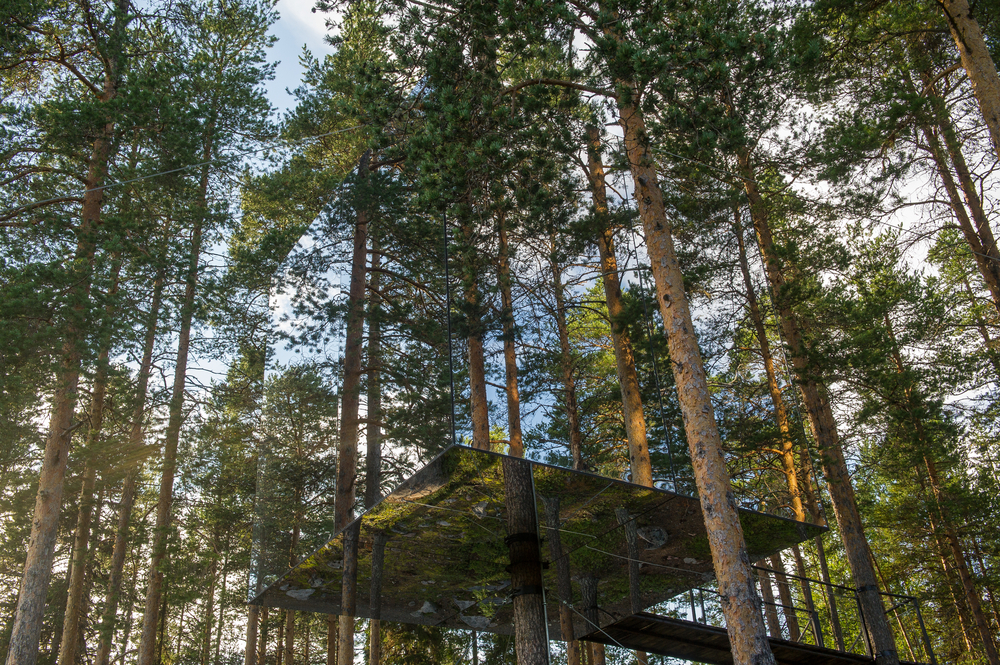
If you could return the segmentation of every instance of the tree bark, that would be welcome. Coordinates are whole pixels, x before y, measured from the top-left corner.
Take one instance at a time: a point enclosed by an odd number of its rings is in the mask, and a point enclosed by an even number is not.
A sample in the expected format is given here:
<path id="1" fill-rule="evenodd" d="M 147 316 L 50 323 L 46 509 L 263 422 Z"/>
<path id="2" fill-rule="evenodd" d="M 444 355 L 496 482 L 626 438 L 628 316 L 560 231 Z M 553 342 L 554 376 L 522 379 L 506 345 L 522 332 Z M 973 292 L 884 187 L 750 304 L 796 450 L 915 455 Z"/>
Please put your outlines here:
<path id="1" fill-rule="evenodd" d="M 518 665 L 548 665 L 549 658 L 541 563 L 533 481 L 530 463 L 525 460 L 505 456 L 502 461 L 504 482 L 509 554 L 516 652 Z"/>
<path id="2" fill-rule="evenodd" d="M 873 642 L 873 647 L 878 665 L 899 665 L 893 636 L 880 595 L 849 473 L 837 432 L 835 420 L 825 387 L 817 381 L 806 353 L 802 327 L 783 294 L 786 283 L 781 261 L 776 253 L 765 203 L 759 192 L 748 152 L 743 149 L 738 156 L 739 167 L 750 206 L 751 214 L 786 344 L 790 347 L 792 366 L 797 375 L 797 382 L 815 439 L 820 450 L 823 469 L 847 557 L 863 611 L 865 627 Z"/>
<path id="3" fill-rule="evenodd" d="M 607 221 L 608 208 L 604 166 L 601 157 L 601 147 L 599 130 L 591 125 L 587 128 L 588 166 L 587 173 L 590 184 L 594 209 L 599 218 L 604 219 L 597 236 L 597 245 L 600 253 L 602 279 L 611 327 L 612 343 L 616 361 L 616 370 L 621 392 L 626 436 L 628 441 L 632 482 L 652 488 L 653 481 L 646 426 L 639 382 L 635 364 L 635 356 L 630 337 L 625 328 L 623 320 L 625 310 L 619 276 L 614 244 L 614 230 Z"/>
<path id="4" fill-rule="evenodd" d="M 503 331 L 505 370 L 505 380 L 508 422 L 509 455 L 516 457 L 523 457 L 523 439 L 521 426 L 518 384 L 518 371 L 516 357 L 516 346 L 510 268 L 510 255 L 505 216 L 501 216 L 499 223 L 499 282 L 502 311 L 501 315 Z"/>
<path id="5" fill-rule="evenodd" d="M 82 610 L 85 603 L 84 590 L 94 502 L 98 441 L 103 423 L 103 414 L 107 390 L 107 368 L 109 352 L 107 343 L 99 352 L 98 366 L 93 385 L 90 424 L 86 446 L 87 461 L 80 493 L 77 524 L 75 532 L 70 567 L 70 578 L 66 608 L 64 615 L 62 636 L 57 665 L 76 665 Z"/>
<path id="6" fill-rule="evenodd" d="M 672 236 L 641 112 L 636 100 L 632 99 L 637 93 L 634 85 L 622 82 L 618 108 L 641 221 L 646 235 L 647 247 L 666 333 L 678 397 L 688 439 L 693 469 L 703 513 L 734 660 L 737 664 L 774 665 L 774 657 L 771 652 L 735 500 L 726 467 L 700 350 L 697 341 Z"/>
<path id="7" fill-rule="evenodd" d="M 996 154 L 1000 159 L 1000 79 L 978 22 L 972 16 L 968 0 L 938 0 L 947 20 L 953 38 L 956 44 L 963 65 L 968 75 L 975 96 L 978 102 Z"/>
<path id="8" fill-rule="evenodd" d="M 335 501 L 335 519 L 337 532 L 342 530 L 352 521 L 356 492 L 359 418 L 360 386 L 363 368 L 362 361 L 364 322 L 364 305 L 367 264 L 367 245 L 369 218 L 367 202 L 360 200 L 357 207 L 345 346 L 343 391 L 341 419 L 341 434 L 338 449 L 338 478 Z M 339 632 L 338 662 L 353 663 L 354 634 L 353 599 L 356 594 L 357 538 L 353 531 L 344 533 L 343 574 L 341 615 L 338 622 Z M 372 151 L 366 150 L 358 162 L 358 184 L 367 184 L 369 180 L 369 162 Z"/>
<path id="9" fill-rule="evenodd" d="M 215 608 L 215 599 L 218 570 L 218 562 L 216 556 L 215 548 L 213 546 L 212 559 L 209 572 L 209 586 L 206 599 L 204 617 L 204 633 L 201 648 L 201 661 L 202 665 L 208 665 L 211 654 L 211 645 L 212 631 Z"/>
<path id="10" fill-rule="evenodd" d="M 381 273 L 379 269 L 381 258 L 377 237 L 372 235 L 372 248 L 368 326 L 368 387 L 366 441 L 367 448 L 366 465 L 365 508 L 370 509 L 380 500 L 382 422 L 381 389 L 382 338 L 381 333 L 381 302 L 380 289 Z"/>
<path id="11" fill-rule="evenodd" d="M 185 281 L 184 299 L 181 308 L 181 324 L 178 341 L 176 362 L 169 410 L 168 423 L 165 431 L 162 467 L 150 564 L 142 634 L 137 660 L 138 665 L 154 665 L 156 637 L 156 629 L 163 582 L 162 566 L 166 555 L 167 538 L 170 524 L 177 451 L 182 423 L 186 381 L 186 374 L 198 278 L 203 227 L 207 213 L 207 194 L 210 168 L 206 165 L 202 175 L 199 194 L 199 206 L 203 213 L 198 215 L 192 233 L 191 248 Z M 204 155 L 206 161 L 211 160 L 211 127 L 206 138 Z"/>
<path id="12" fill-rule="evenodd" d="M 93 264 L 96 248 L 94 235 L 100 225 L 104 190 L 101 186 L 107 174 L 107 163 L 112 147 L 111 138 L 115 122 L 109 121 L 93 144 L 85 183 L 74 263 L 81 266 L 69 294 L 72 304 L 65 330 L 51 405 L 49 424 L 22 578 L 7 656 L 7 665 L 34 665 L 38 658 L 40 636 L 58 531 L 65 472 L 72 441 L 73 423 L 81 365 L 87 303 L 90 299 Z M 103 91 L 99 98 L 101 102 L 109 103 L 117 96 L 118 64 L 116 57 L 109 57 Z M 117 0 L 121 16 L 115 20 L 115 33 L 124 29 L 125 11 L 122 0 Z"/>
<path id="13" fill-rule="evenodd" d="M 338 619 L 336 615 L 331 614 L 327 616 L 327 642 L 326 665 L 337 665 L 337 657 L 339 648 L 338 641 L 339 634 Z"/>
<path id="14" fill-rule="evenodd" d="M 562 639 L 566 642 L 567 656 L 567 665 L 581 665 L 581 644 L 575 638 L 571 606 L 573 598 L 570 567 L 568 559 L 564 555 L 561 545 L 559 499 L 558 495 L 555 497 L 542 497 L 548 530 L 549 549 L 551 560 L 555 564 L 559 605 L 560 630 Z"/>
<path id="15" fill-rule="evenodd" d="M 148 384 L 151 368 L 164 281 L 164 270 L 161 266 L 154 282 L 145 334 L 142 359 L 137 377 L 135 392 L 135 407 L 132 415 L 128 446 L 129 465 L 127 470 L 119 503 L 119 515 L 110 569 L 105 609 L 102 617 L 98 650 L 95 660 L 96 665 L 108 665 L 115 631 L 118 607 L 121 591 L 124 567 L 128 546 L 128 534 L 137 488 L 141 457 L 139 453 L 143 439 L 143 424 L 145 416 Z"/>
<path id="16" fill-rule="evenodd" d="M 583 469 L 582 448 L 582 438 L 576 392 L 573 361 L 569 339 L 566 315 L 565 288 L 562 282 L 562 270 L 556 258 L 556 242 L 553 235 L 551 242 L 550 264 L 552 273 L 555 302 L 554 315 L 556 319 L 560 350 L 560 368 L 563 391 L 563 406 L 567 421 L 571 457 L 573 469 Z"/>
<path id="17" fill-rule="evenodd" d="M 371 561 L 370 604 L 369 637 L 369 665 L 379 665 L 381 661 L 381 627 L 380 623 L 382 598 L 384 555 L 385 548 L 388 538 L 386 532 L 379 531 L 374 534 Z"/>
<path id="18" fill-rule="evenodd" d="M 489 418 L 483 339 L 483 327 L 481 311 L 481 295 L 479 291 L 476 265 L 472 245 L 472 229 L 468 221 L 463 220 L 461 228 L 467 246 L 463 252 L 462 267 L 465 288 L 467 339 L 470 389 L 470 408 L 472 431 L 472 444 L 475 449 L 491 450 Z"/>

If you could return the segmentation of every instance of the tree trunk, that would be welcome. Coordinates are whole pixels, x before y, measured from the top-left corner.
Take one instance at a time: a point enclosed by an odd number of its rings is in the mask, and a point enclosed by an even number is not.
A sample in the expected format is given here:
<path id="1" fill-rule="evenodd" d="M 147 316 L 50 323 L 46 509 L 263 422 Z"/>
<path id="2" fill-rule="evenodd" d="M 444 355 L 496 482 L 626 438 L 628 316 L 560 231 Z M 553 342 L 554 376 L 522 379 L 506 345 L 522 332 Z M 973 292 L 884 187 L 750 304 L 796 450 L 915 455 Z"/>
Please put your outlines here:
<path id="1" fill-rule="evenodd" d="M 200 184 L 199 205 L 204 214 L 199 214 L 192 231 L 191 248 L 185 283 L 184 300 L 181 307 L 181 324 L 178 341 L 176 362 L 169 410 L 168 423 L 165 431 L 161 478 L 157 505 L 142 633 L 137 660 L 138 665 L 154 665 L 155 636 L 163 579 L 162 565 L 166 556 L 167 538 L 170 524 L 177 451 L 183 416 L 187 366 L 198 279 L 203 226 L 207 215 L 207 195 L 209 176 L 209 167 L 205 165 Z M 206 162 L 212 158 L 210 128 L 204 155 Z"/>
<path id="2" fill-rule="evenodd" d="M 959 52 L 962 64 L 968 74 L 971 85 L 989 132 L 993 146 L 998 158 L 1000 158 L 1000 79 L 978 22 L 972 17 L 968 0 L 938 0 L 947 20 L 950 30 Z"/>
<path id="3" fill-rule="evenodd" d="M 987 658 L 991 665 L 1000 665 L 1000 658 L 987 617 L 982 607 L 982 602 L 971 575 L 962 546 L 945 501 L 935 462 L 930 456 L 925 456 L 924 460 L 930 485 L 937 509 L 940 516 L 945 538 L 949 546 L 965 596 L 980 636 Z"/>
<path id="4" fill-rule="evenodd" d="M 746 291 L 746 296 L 751 319 L 764 365 L 769 395 L 775 410 L 775 419 L 778 425 L 780 438 L 778 451 L 790 497 L 792 509 L 796 520 L 806 522 L 806 514 L 799 488 L 799 481 L 795 463 L 795 450 L 790 421 L 784 399 L 778 381 L 773 357 L 749 268 L 744 241 L 742 219 L 738 208 L 734 208 L 734 230 L 738 246 L 738 257 Z"/>
<path id="5" fill-rule="evenodd" d="M 740 172 L 750 204 L 751 214 L 785 340 L 790 349 L 792 366 L 797 375 L 797 382 L 814 436 L 821 453 L 822 464 L 839 529 L 862 609 L 866 629 L 872 640 L 879 665 L 898 665 L 895 643 L 880 595 L 848 469 L 836 429 L 836 424 L 824 385 L 816 381 L 805 349 L 801 325 L 784 296 L 785 280 L 781 260 L 776 253 L 765 203 L 758 190 L 748 151 L 742 150 L 738 156 Z"/>
<path id="6" fill-rule="evenodd" d="M 364 307 L 367 261 L 367 244 L 369 217 L 366 202 L 362 201 L 357 211 L 348 306 L 348 314 L 345 345 L 343 390 L 341 420 L 341 434 L 338 449 L 338 478 L 335 501 L 335 519 L 337 532 L 343 530 L 352 519 L 356 493 L 360 391 L 364 324 Z M 341 615 L 339 621 L 339 662 L 352 664 L 354 627 L 353 603 L 349 602 L 356 594 L 356 575 L 350 575 L 348 571 L 356 571 L 357 563 L 356 534 L 351 540 L 345 532 Z M 367 184 L 369 177 L 370 150 L 366 150 L 358 162 L 358 182 Z M 354 546 L 348 546 L 349 540 Z"/>
<path id="7" fill-rule="evenodd" d="M 624 307 L 615 251 L 613 228 L 605 221 L 601 226 L 596 240 L 600 255 L 602 279 L 611 327 L 612 342 L 616 361 L 616 370 L 622 396 L 623 412 L 629 451 L 632 482 L 652 488 L 653 480 L 641 394 L 632 344 L 623 322 Z M 600 217 L 606 221 L 608 208 L 604 166 L 601 157 L 601 147 L 599 130 L 591 125 L 587 130 L 588 154 L 588 166 L 587 173 L 591 188 L 594 211 Z"/>
<path id="8" fill-rule="evenodd" d="M 76 277 L 68 295 L 73 303 L 66 325 L 51 405 L 49 424 L 22 578 L 7 656 L 7 665 L 34 665 L 38 658 L 40 637 L 58 530 L 66 465 L 70 452 L 81 362 L 87 304 L 90 298 L 93 263 L 96 251 L 93 235 L 101 223 L 103 193 L 114 123 L 108 122 L 92 147 L 85 184 L 74 259 Z M 118 62 L 110 57 L 100 101 L 108 103 L 117 96 Z M 126 11 L 121 6 L 124 0 L 117 0 L 122 16 L 115 21 L 115 31 L 123 30 Z"/>
<path id="9" fill-rule="evenodd" d="M 87 460 L 80 492 L 79 507 L 70 566 L 70 578 L 66 608 L 64 615 L 62 636 L 57 665 L 76 665 L 82 610 L 85 603 L 84 586 L 94 504 L 93 497 L 96 480 L 96 470 L 98 441 L 102 427 L 107 385 L 108 345 L 99 352 L 98 366 L 93 385 L 90 424 L 86 446 Z"/>
<path id="10" fill-rule="evenodd" d="M 212 630 L 215 608 L 215 595 L 218 571 L 218 562 L 216 556 L 216 552 L 213 552 L 209 573 L 209 586 L 207 593 L 204 624 L 205 623 L 203 639 L 201 647 L 201 661 L 202 665 L 208 665 L 211 654 L 211 644 Z"/>
<path id="11" fill-rule="evenodd" d="M 785 570 L 783 561 L 779 553 L 770 557 L 770 561 L 777 583 L 782 608 L 789 634 L 789 640 L 794 642 L 799 640 L 800 636 L 800 628 L 794 608 L 794 603 Z"/>
<path id="12" fill-rule="evenodd" d="M 563 391 L 563 407 L 567 419 L 572 469 L 583 469 L 582 450 L 582 442 L 574 373 L 574 366 L 569 339 L 566 315 L 565 290 L 562 281 L 562 270 L 556 258 L 556 241 L 554 236 L 550 239 L 551 245 L 550 263 L 553 279 L 553 287 L 555 299 L 555 314 L 560 347 L 560 366 Z"/>
<path id="13" fill-rule="evenodd" d="M 368 324 L 368 393 L 366 439 L 367 452 L 366 463 L 365 509 L 370 509 L 381 499 L 381 447 L 382 435 L 381 422 L 382 418 L 380 368 L 383 361 L 381 330 L 380 262 L 381 258 L 377 238 L 372 235 L 372 267 L 370 281 L 370 294 Z"/>
<path id="14" fill-rule="evenodd" d="M 125 478 L 119 505 L 119 516 L 111 562 L 105 609 L 101 622 L 98 652 L 95 661 L 96 665 L 108 665 L 114 636 L 125 562 L 128 546 L 128 534 L 137 488 L 141 457 L 139 453 L 143 439 L 143 427 L 148 387 L 164 280 L 164 270 L 161 266 L 154 283 L 144 341 L 143 354 L 137 378 L 135 407 L 132 416 L 128 447 L 129 466 Z"/>
<path id="15" fill-rule="evenodd" d="M 509 457 L 502 459 L 507 519 L 507 542 L 509 551 L 511 587 L 513 599 L 513 620 L 518 665 L 548 665 L 549 658 L 540 551 L 536 515 L 536 504 L 530 463 L 525 460 Z"/>
<path id="16" fill-rule="evenodd" d="M 481 308 L 481 296 L 478 285 L 476 258 L 473 248 L 473 230 L 468 220 L 462 220 L 461 229 L 466 246 L 463 252 L 461 266 L 465 291 L 465 322 L 467 330 L 467 345 L 469 368 L 470 394 L 470 408 L 472 432 L 472 444 L 475 449 L 491 450 L 488 404 L 483 339 L 483 327 Z"/>
<path id="17" fill-rule="evenodd" d="M 339 630 L 338 623 L 338 616 L 331 614 L 327 616 L 327 644 L 326 665 L 337 665 L 338 645 Z"/>
<path id="18" fill-rule="evenodd" d="M 275 665 L 282 665 L 285 652 L 284 651 L 284 635 L 285 623 L 280 619 L 285 615 L 283 613 L 277 617 L 278 630 L 275 651 Z"/>
<path id="19" fill-rule="evenodd" d="M 769 573 L 765 570 L 761 569 L 757 569 L 758 576 L 763 598 L 765 616 L 770 635 L 780 639 L 782 636 L 782 632 L 779 618 L 777 612 Z"/>
<path id="20" fill-rule="evenodd" d="M 506 398 L 507 399 L 509 454 L 515 457 L 523 457 L 524 448 L 521 426 L 518 384 L 518 371 L 516 357 L 516 346 L 510 268 L 510 255 L 505 216 L 501 216 L 499 223 L 499 282 L 502 310 L 501 315 L 503 330 Z"/>
<path id="21" fill-rule="evenodd" d="M 672 234 L 639 106 L 625 100 L 636 93 L 635 86 L 622 82 L 618 106 L 640 216 L 646 235 L 647 247 L 666 333 L 678 397 L 688 439 L 693 469 L 706 526 L 734 660 L 737 664 L 774 665 L 774 657 L 771 652 L 735 500 L 731 487 L 704 368 L 673 243 Z"/>
<path id="22" fill-rule="evenodd" d="M 269 612 L 267 607 L 261 607 L 260 618 L 259 643 L 256 656 L 256 665 L 265 665 L 266 657 L 268 630 L 270 623 L 268 617 Z"/>
<path id="23" fill-rule="evenodd" d="M 549 550 L 551 559 L 555 564 L 556 569 L 557 591 L 559 604 L 560 630 L 562 639 L 566 642 L 567 656 L 567 665 L 580 665 L 581 651 L 581 644 L 575 638 L 571 606 L 573 599 L 571 576 L 569 562 L 561 547 L 559 496 L 549 498 L 542 497 L 548 529 Z"/>
<path id="24" fill-rule="evenodd" d="M 228 556 L 226 556 L 222 562 L 221 577 L 221 586 L 218 605 L 219 607 L 219 615 L 216 624 L 215 653 L 213 664 L 217 665 L 221 662 L 220 658 L 223 626 L 225 619 L 225 601 L 227 582 L 227 576 Z"/>
<path id="25" fill-rule="evenodd" d="M 386 533 L 378 530 L 373 536 L 373 545 L 371 559 L 370 604 L 369 637 L 369 665 L 379 665 L 381 661 L 381 627 L 380 623 L 381 613 L 384 559 L 385 547 L 388 539 Z"/>

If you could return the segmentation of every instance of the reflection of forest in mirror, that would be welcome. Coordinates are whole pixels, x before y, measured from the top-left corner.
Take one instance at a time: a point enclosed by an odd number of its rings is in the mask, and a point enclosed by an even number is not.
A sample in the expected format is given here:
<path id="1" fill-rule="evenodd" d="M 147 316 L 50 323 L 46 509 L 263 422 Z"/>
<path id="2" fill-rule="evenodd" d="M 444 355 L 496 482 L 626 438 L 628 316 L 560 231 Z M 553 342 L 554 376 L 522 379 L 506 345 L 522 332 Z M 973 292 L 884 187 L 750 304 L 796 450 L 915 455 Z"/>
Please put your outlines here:
<path id="1" fill-rule="evenodd" d="M 512 617 L 508 559 L 504 482 L 500 455 L 456 446 L 445 451 L 360 518 L 356 615 L 370 617 L 373 542 L 379 532 L 386 537 L 381 579 L 381 617 L 386 620 L 510 633 Z M 596 602 L 602 625 L 619 616 L 631 614 L 633 606 L 647 607 L 712 580 L 712 564 L 699 503 L 693 498 L 566 469 L 532 463 L 544 571 L 543 575 L 550 623 L 558 623 L 558 570 L 569 575 L 575 627 L 580 634 L 591 632 L 583 611 Z M 341 533 L 264 592 L 262 600 L 267 605 L 335 613 L 340 612 L 343 540 Z M 743 510 L 741 516 L 752 560 L 756 560 L 812 535 L 818 528 Z M 555 528 L 561 548 L 556 558 L 551 550 Z M 638 562 L 630 574 L 630 559 Z"/>

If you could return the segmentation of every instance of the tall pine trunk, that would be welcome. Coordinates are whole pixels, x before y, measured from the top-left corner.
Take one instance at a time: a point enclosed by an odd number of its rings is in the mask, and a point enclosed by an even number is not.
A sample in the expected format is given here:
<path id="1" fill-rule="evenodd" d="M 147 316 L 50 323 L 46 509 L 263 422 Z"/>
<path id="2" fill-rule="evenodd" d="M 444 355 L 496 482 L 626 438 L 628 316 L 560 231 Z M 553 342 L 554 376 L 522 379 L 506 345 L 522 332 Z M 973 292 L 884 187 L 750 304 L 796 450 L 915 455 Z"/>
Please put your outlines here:
<path id="1" fill-rule="evenodd" d="M 382 438 L 381 423 L 382 418 L 380 368 L 382 361 L 380 270 L 381 257 L 377 238 L 372 235 L 372 248 L 368 326 L 368 388 L 365 508 L 371 509 L 381 498 L 381 442 Z M 381 665 L 381 627 L 380 618 L 381 564 L 376 585 L 374 569 L 372 573 L 372 603 L 369 624 L 369 665 Z"/>
<path id="2" fill-rule="evenodd" d="M 556 319 L 560 350 L 559 363 L 563 393 L 562 397 L 563 407 L 567 420 L 569 442 L 573 469 L 583 469 L 582 448 L 582 439 L 574 373 L 575 368 L 570 345 L 566 314 L 565 287 L 562 281 L 562 269 L 556 256 L 557 244 L 554 235 L 550 241 L 550 265 L 552 274 L 555 305 L 554 315 Z"/>
<path id="3" fill-rule="evenodd" d="M 505 369 L 505 381 L 508 421 L 509 455 L 523 458 L 523 438 L 521 426 L 515 332 L 510 265 L 510 253 L 505 214 L 499 219 L 499 287 L 501 298 L 501 317 L 503 333 Z"/>
<path id="4" fill-rule="evenodd" d="M 646 243 L 664 324 L 680 407 L 690 448 L 692 466 L 709 540 L 720 595 L 724 598 L 723 606 L 734 662 L 738 664 L 773 665 L 775 656 L 771 653 L 748 553 L 723 453 L 706 376 L 684 287 L 684 282 L 674 247 L 672 233 L 648 140 L 635 86 L 628 82 L 619 82 L 618 109 L 640 217 L 646 236 Z"/>
<path id="5" fill-rule="evenodd" d="M 601 158 L 601 146 L 599 129 L 590 125 L 587 129 L 588 166 L 587 173 L 591 189 L 594 211 L 603 222 L 599 228 L 597 241 L 600 257 L 602 279 L 611 327 L 612 342 L 616 363 L 616 371 L 622 398 L 623 414 L 629 453 L 632 482 L 649 487 L 653 484 L 651 464 L 648 446 L 646 425 L 633 347 L 623 321 L 625 311 L 614 244 L 614 230 L 607 221 L 608 207 L 604 165 Z"/>
<path id="6" fill-rule="evenodd" d="M 128 534 L 137 488 L 143 437 L 143 424 L 145 416 L 148 387 L 164 282 L 164 270 L 161 266 L 154 282 L 143 345 L 143 354 L 137 378 L 135 392 L 135 405 L 132 416 L 127 449 L 127 469 L 119 505 L 119 515 L 111 561 L 106 603 L 99 630 L 99 645 L 95 661 L 96 665 L 108 665 L 116 626 L 118 606 L 121 594 L 124 567 L 128 546 Z"/>
<path id="7" fill-rule="evenodd" d="M 744 150 L 738 156 L 740 174 L 744 179 L 744 187 L 750 203 L 750 210 L 785 340 L 790 349 L 792 366 L 797 375 L 797 382 L 814 436 L 819 447 L 828 489 L 863 613 L 865 627 L 881 665 L 899 665 L 893 636 L 880 595 L 844 453 L 837 433 L 835 421 L 825 386 L 817 381 L 805 348 L 802 327 L 788 303 L 784 292 L 786 284 L 781 260 L 776 252 L 765 202 L 758 191 L 748 152 Z"/>
<path id="8" fill-rule="evenodd" d="M 167 554 L 166 549 L 171 516 L 177 451 L 182 423 L 188 358 L 199 273 L 203 227 L 207 217 L 207 197 L 210 166 L 206 165 L 202 174 L 199 192 L 199 211 L 192 232 L 183 303 L 180 310 L 181 319 L 173 384 L 164 439 L 162 466 L 150 563 L 142 633 L 137 661 L 139 665 L 153 665 L 155 661 L 156 637 L 156 627 L 159 617 L 160 601 L 163 594 L 163 564 Z M 205 141 L 204 157 L 206 162 L 211 159 L 211 127 Z"/>
<path id="9" fill-rule="evenodd" d="M 367 267 L 367 245 L 369 220 L 367 199 L 368 193 L 370 150 L 366 150 L 359 160 L 358 171 L 358 185 L 363 189 L 361 198 L 357 201 L 356 220 L 349 292 L 344 361 L 344 374 L 341 419 L 341 434 L 338 449 L 338 478 L 335 500 L 335 514 L 336 530 L 340 531 L 352 521 L 356 492 L 360 395 L 362 372 L 365 291 Z M 357 535 L 345 533 L 344 546 L 341 615 L 339 619 L 338 662 L 353 663 L 354 635 L 353 600 L 356 594 L 356 576 L 351 574 L 357 567 Z"/>
<path id="10" fill-rule="evenodd" d="M 82 358 L 82 348 L 86 332 L 84 328 L 90 297 L 93 265 L 96 249 L 95 236 L 102 223 L 103 183 L 107 175 L 107 164 L 112 148 L 113 121 L 108 121 L 92 146 L 84 189 L 80 224 L 76 231 L 77 243 L 74 260 L 76 274 L 68 293 L 71 303 L 64 328 L 60 362 L 57 367 L 49 421 L 30 533 L 7 658 L 7 665 L 35 665 L 39 652 L 39 642 L 58 532 L 65 472 L 75 427 L 73 423 Z M 103 90 L 98 100 L 108 105 L 117 96 L 119 71 L 117 56 L 108 57 Z M 118 0 L 112 43 L 119 41 L 127 19 L 124 0 Z"/>
<path id="11" fill-rule="evenodd" d="M 996 154 L 1000 159 L 1000 78 L 979 24 L 971 13 L 969 0 L 939 0 L 938 4 L 944 12 L 950 31 L 955 42 L 963 65 L 968 75 L 975 96 L 978 102 Z"/>

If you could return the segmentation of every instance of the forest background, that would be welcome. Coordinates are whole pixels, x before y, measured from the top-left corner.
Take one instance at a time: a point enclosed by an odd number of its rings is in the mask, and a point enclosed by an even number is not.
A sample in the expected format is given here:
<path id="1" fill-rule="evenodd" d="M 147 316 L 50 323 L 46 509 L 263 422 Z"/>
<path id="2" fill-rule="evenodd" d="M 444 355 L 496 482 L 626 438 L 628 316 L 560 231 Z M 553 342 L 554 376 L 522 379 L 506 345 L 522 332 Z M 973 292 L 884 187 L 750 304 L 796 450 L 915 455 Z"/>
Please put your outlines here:
<path id="1" fill-rule="evenodd" d="M 998 212 L 1000 3 L 754 0 L 321 1 L 309 16 L 326 27 L 329 45 L 300 59 L 301 80 L 275 78 L 276 6 L 266 0 L 9 0 L 0 12 L 0 651 L 9 663 L 336 663 L 337 624 L 326 616 L 248 609 L 256 523 L 280 524 L 284 567 L 319 546 L 345 518 L 369 505 L 456 438 L 482 447 L 693 494 L 699 490 L 674 377 L 685 367 L 662 277 L 662 232 L 675 249 L 736 502 L 743 506 L 831 526 L 774 567 L 863 588 L 864 566 L 882 591 L 921 597 L 927 629 L 940 663 L 997 663 L 1000 254 L 992 228 Z M 384 661 L 468 662 L 469 634 L 383 625 L 379 642 Z M 511 641 L 481 636 L 483 661 L 514 662 Z M 354 625 L 356 659 L 372 657 L 370 624 Z"/>

